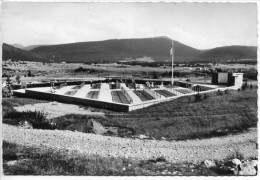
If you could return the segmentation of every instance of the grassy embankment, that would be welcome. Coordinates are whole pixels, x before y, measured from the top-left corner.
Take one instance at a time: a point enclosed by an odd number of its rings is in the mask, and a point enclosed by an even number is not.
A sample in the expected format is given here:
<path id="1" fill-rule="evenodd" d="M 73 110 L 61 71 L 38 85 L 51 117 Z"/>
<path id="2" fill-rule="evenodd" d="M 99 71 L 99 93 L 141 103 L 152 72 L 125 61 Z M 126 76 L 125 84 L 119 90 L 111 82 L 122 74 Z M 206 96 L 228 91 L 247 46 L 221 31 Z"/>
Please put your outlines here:
<path id="1" fill-rule="evenodd" d="M 178 140 L 182 139 L 205 138 L 214 136 L 227 134 L 227 133 L 245 130 L 250 127 L 257 127 L 257 89 L 248 89 L 244 91 L 229 91 L 228 94 L 218 95 L 215 93 L 210 94 L 207 99 L 204 99 L 200 102 L 189 102 L 189 98 L 182 98 L 172 101 L 162 103 L 149 107 L 127 113 L 113 113 L 107 114 L 107 118 L 101 122 L 106 125 L 119 125 L 134 128 L 137 134 L 143 134 L 157 138 L 166 137 L 166 138 Z"/>

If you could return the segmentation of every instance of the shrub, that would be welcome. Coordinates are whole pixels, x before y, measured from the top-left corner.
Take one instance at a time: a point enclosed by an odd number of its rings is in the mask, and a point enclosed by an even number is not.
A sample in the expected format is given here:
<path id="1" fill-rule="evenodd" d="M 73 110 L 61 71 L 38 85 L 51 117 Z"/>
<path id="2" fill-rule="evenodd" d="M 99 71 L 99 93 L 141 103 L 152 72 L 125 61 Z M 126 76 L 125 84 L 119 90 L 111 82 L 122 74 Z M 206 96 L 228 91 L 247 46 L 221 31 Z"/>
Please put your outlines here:
<path id="1" fill-rule="evenodd" d="M 3 123 L 13 125 L 19 125 L 21 121 L 21 119 L 19 119 L 23 116 L 19 113 L 21 112 L 11 111 L 9 112 L 7 112 L 3 117 Z"/>
<path id="2" fill-rule="evenodd" d="M 4 74 L 3 72 L 2 77 L 9 77 L 9 75 L 5 73 Z"/>
<path id="3" fill-rule="evenodd" d="M 5 114 L 4 118 L 3 119 L 3 123 L 14 125 L 17 125 L 22 124 L 26 121 L 30 123 L 31 124 L 33 128 L 40 129 L 54 129 L 57 127 L 51 123 L 46 119 L 46 115 L 42 112 L 38 111 L 30 111 L 22 112 L 12 111 L 10 112 Z"/>
<path id="4" fill-rule="evenodd" d="M 9 143 L 5 141 L 3 141 L 2 147 L 4 151 L 3 152 L 3 160 L 6 161 L 17 160 L 17 156 L 16 154 L 18 150 L 17 146 L 15 144 Z"/>
<path id="5" fill-rule="evenodd" d="M 197 102 L 201 101 L 201 96 L 198 92 L 195 96 L 195 102 Z"/>
<path id="6" fill-rule="evenodd" d="M 14 108 L 13 107 L 15 106 L 13 102 L 12 104 L 12 102 L 7 100 L 8 99 L 3 99 L 2 102 L 2 111 L 3 115 L 2 113 L 3 116 L 7 113 L 14 111 Z"/>
<path id="7" fill-rule="evenodd" d="M 82 68 L 84 67 L 80 67 L 78 68 L 73 71 L 77 73 L 78 72 L 84 72 L 93 73 L 97 71 L 93 69 Z"/>
<path id="8" fill-rule="evenodd" d="M 28 77 L 32 77 L 32 74 L 30 70 L 28 72 Z"/>
<path id="9" fill-rule="evenodd" d="M 153 77 L 153 79 L 158 79 L 158 76 L 154 70 Z"/>
<path id="10" fill-rule="evenodd" d="M 218 96 L 222 96 L 224 94 L 219 90 L 218 89 L 217 94 Z"/>
<path id="11" fill-rule="evenodd" d="M 19 75 L 17 75 L 16 78 L 17 83 L 20 84 L 21 80 L 21 76 Z"/>

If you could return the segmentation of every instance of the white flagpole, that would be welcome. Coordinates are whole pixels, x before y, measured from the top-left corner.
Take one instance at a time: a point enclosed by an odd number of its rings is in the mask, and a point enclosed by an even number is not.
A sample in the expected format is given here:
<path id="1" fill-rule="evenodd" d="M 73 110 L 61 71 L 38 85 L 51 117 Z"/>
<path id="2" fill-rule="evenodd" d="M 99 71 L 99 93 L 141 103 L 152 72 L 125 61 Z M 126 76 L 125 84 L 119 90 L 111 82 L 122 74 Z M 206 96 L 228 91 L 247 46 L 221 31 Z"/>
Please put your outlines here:
<path id="1" fill-rule="evenodd" d="M 173 69 L 174 57 L 173 58 L 174 54 L 174 44 L 172 39 L 172 87 L 174 83 L 173 80 Z"/>

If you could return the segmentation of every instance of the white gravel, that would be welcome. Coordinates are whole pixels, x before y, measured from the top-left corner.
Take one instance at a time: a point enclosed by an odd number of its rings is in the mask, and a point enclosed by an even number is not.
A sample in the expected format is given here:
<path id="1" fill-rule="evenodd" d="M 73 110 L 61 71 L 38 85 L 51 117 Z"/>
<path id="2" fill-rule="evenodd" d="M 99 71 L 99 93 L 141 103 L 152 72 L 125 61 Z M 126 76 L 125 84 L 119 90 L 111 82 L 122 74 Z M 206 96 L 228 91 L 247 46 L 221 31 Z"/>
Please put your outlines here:
<path id="1" fill-rule="evenodd" d="M 222 137 L 199 140 L 175 141 L 170 142 L 166 141 L 149 140 L 129 139 L 91 134 L 77 132 L 53 130 L 24 129 L 9 125 L 3 124 L 3 140 L 13 143 L 31 147 L 42 148 L 67 149 L 69 152 L 76 151 L 83 154 L 91 155 L 95 154 L 107 157 L 132 158 L 130 159 L 142 160 L 164 156 L 169 162 L 188 162 L 199 163 L 205 159 L 220 160 L 237 151 L 245 155 L 245 157 L 257 157 L 257 151 L 256 147 L 257 137 L 257 128 L 250 129 L 250 131 L 242 134 L 233 135 Z"/>

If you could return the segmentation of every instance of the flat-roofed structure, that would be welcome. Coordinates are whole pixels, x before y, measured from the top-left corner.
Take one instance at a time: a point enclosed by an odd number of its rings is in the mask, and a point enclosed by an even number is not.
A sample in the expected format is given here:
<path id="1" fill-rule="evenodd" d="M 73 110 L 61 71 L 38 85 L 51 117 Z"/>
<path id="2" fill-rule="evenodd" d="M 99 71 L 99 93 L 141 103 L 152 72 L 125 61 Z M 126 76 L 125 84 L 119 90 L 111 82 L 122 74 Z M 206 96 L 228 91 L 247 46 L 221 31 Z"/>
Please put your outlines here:
<path id="1" fill-rule="evenodd" d="M 225 72 L 217 72 L 212 75 L 212 84 L 216 85 L 220 85 L 233 86 L 240 88 L 242 86 L 243 82 L 243 73 L 239 73 Z"/>

